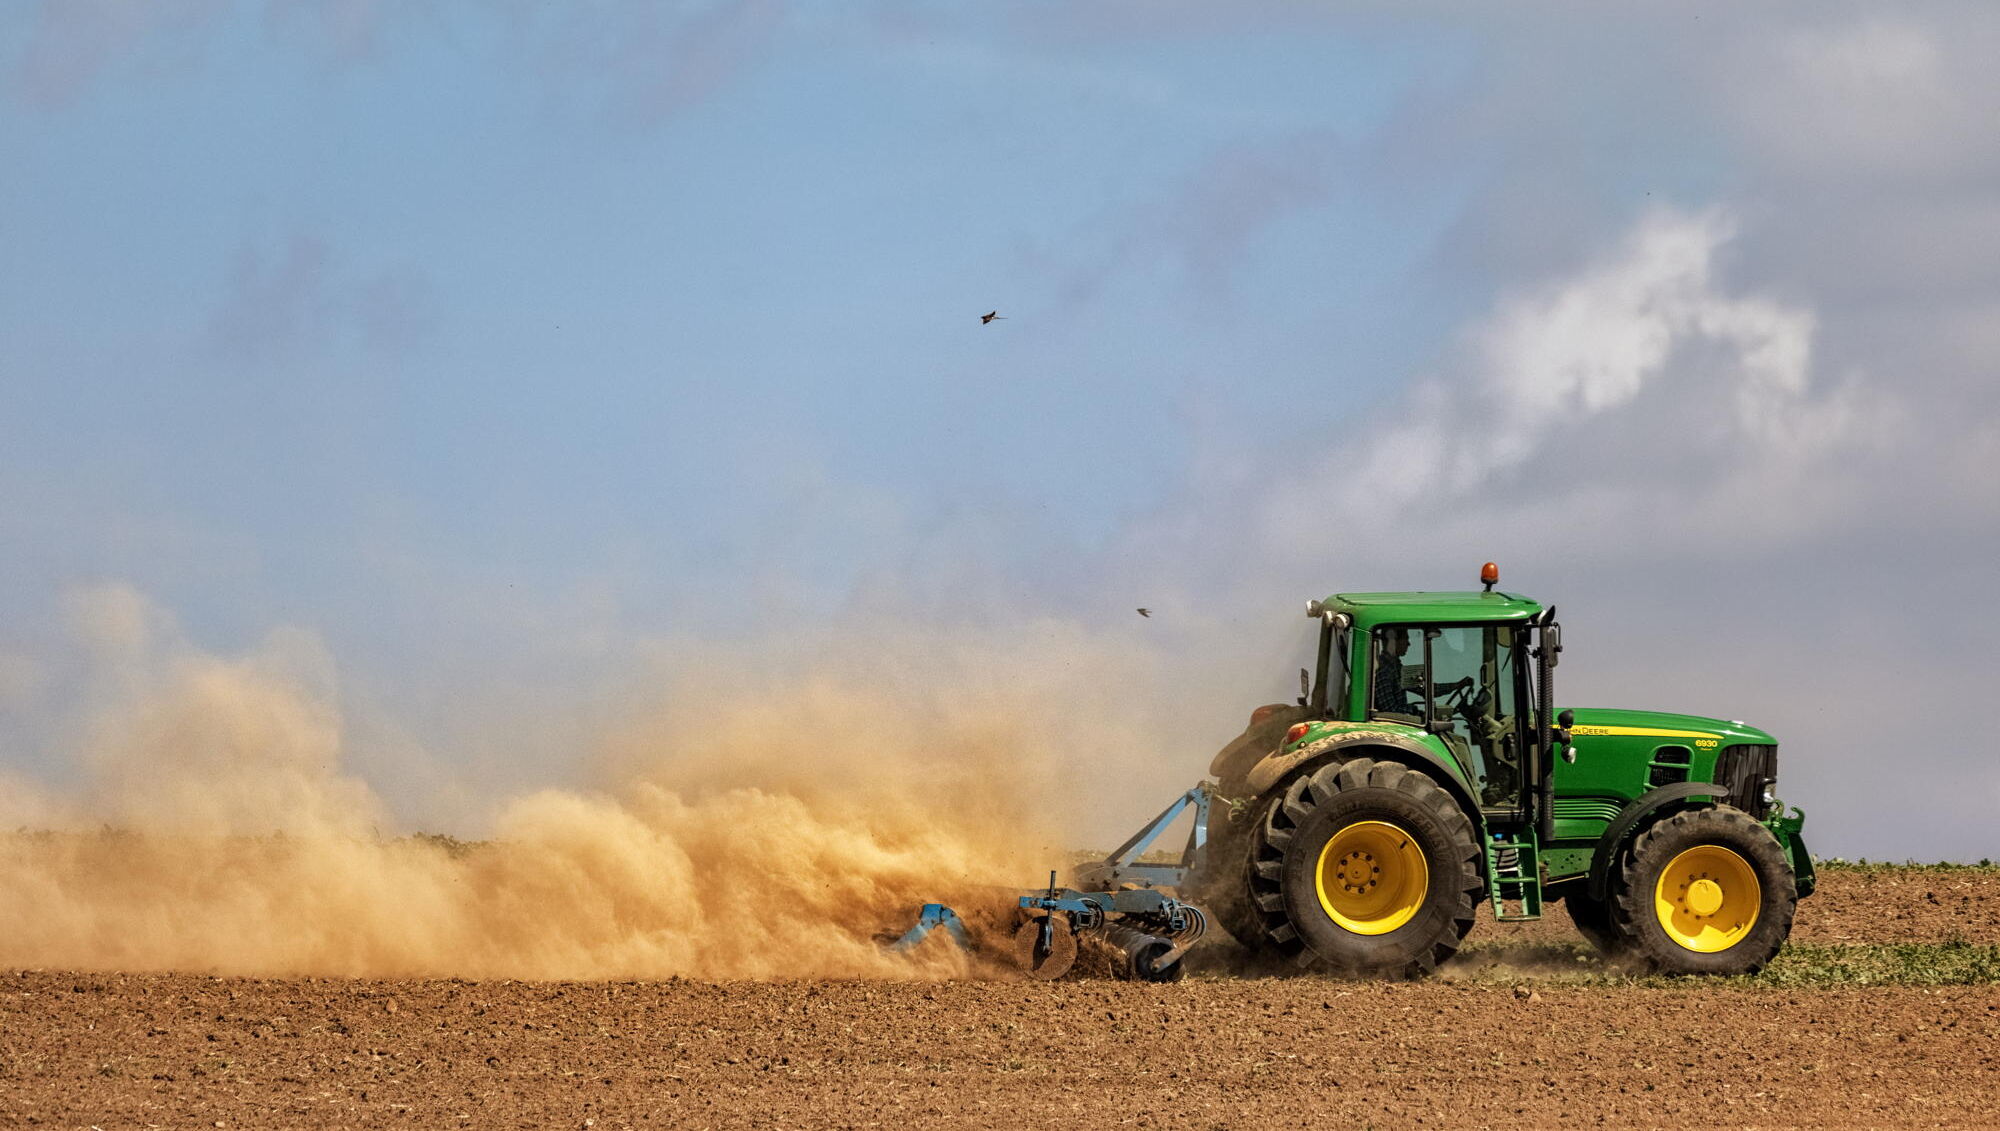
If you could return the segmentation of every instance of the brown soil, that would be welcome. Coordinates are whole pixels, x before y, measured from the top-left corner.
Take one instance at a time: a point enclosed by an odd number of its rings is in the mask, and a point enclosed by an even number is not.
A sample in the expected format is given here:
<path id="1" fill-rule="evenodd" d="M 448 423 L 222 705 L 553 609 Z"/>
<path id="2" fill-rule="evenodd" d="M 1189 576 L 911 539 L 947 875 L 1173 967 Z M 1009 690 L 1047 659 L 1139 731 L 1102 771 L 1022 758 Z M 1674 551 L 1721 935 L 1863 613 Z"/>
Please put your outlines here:
<path id="1" fill-rule="evenodd" d="M 1968 941 L 1978 943 L 2000 943 L 2000 870 L 1884 868 L 1880 869 L 1840 869 L 1823 873 L 1817 893 L 1801 902 L 1792 937 L 1802 942 L 1827 943 Z"/>
<path id="2" fill-rule="evenodd" d="M 0 1126 L 132 1127 L 409 1126 L 1019 1126 L 1027 1122 L 1171 1127 L 1681 1125 L 1770 1126 L 1994 1126 L 2000 1115 L 2000 986 L 1789 990 L 1684 982 L 1662 987 L 1544 982 L 1380 984 L 1323 980 L 1198 978 L 1168 987 L 1107 982 L 707 982 L 599 983 L 222 979 L 190 974 L 83 974 L 25 971 L 0 974 Z M 1801 905 L 1798 937 L 1816 941 L 1995 940 L 1999 885 L 1990 873 L 1829 873 L 1821 894 Z M 1484 924 L 1474 938 L 1502 939 L 1529 929 Z"/>
<path id="3" fill-rule="evenodd" d="M 2000 987 L 1799 993 L 1715 988 L 1517 988 L 1455 984 L 1346 984 L 1320 980 L 1197 980 L 1167 987 L 1118 983 L 509 983 L 220 980 L 182 975 L 84 977 L 34 972 L 0 986 L 0 1124 L 71 1126 L 738 1126 L 1023 1125 L 1023 1121 L 1205 1127 L 1412 1125 L 1989 1125 L 2000 1116 Z"/>

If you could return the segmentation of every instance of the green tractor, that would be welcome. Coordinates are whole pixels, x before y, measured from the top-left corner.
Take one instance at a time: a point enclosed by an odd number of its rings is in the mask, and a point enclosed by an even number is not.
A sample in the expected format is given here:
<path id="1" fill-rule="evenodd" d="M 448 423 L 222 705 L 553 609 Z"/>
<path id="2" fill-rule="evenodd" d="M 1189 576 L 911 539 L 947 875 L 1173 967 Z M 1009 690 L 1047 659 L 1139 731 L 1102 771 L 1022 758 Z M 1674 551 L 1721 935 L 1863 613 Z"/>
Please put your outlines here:
<path id="1" fill-rule="evenodd" d="M 1775 738 L 1741 722 L 1658 712 L 1554 707 L 1553 676 L 1563 646 L 1554 608 L 1496 589 L 1497 567 L 1486 564 L 1483 591 L 1338 594 L 1307 606 L 1320 625 L 1316 670 L 1302 672 L 1298 702 L 1258 708 L 1245 732 L 1215 757 L 1205 845 L 1185 889 L 1249 948 L 1356 976 L 1420 976 L 1457 951 L 1483 898 L 1501 921 L 1539 919 L 1548 901 L 1560 901 L 1583 936 L 1605 954 L 1668 973 L 1740 974 L 1758 970 L 1775 955 L 1790 931 L 1797 898 L 1812 894 L 1815 872 L 1801 836 L 1804 815 L 1777 800 Z"/>

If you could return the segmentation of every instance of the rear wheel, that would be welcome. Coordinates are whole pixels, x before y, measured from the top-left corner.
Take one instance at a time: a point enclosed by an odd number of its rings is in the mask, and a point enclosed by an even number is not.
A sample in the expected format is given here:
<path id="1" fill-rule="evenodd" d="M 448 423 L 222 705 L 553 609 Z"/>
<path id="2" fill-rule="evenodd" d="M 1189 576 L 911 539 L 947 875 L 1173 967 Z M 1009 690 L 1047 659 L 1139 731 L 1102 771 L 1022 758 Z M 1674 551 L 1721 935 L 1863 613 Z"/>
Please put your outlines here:
<path id="1" fill-rule="evenodd" d="M 1726 806 L 1682 811 L 1653 824 L 1636 839 L 1611 900 L 1612 923 L 1619 940 L 1654 969 L 1669 973 L 1744 974 L 1758 971 L 1779 951 L 1791 928 L 1797 899 L 1794 875 L 1781 845 L 1769 830 L 1742 811 Z"/>
<path id="2" fill-rule="evenodd" d="M 1421 976 L 1453 954 L 1471 924 L 1482 884 L 1477 867 L 1478 846 L 1470 821 L 1453 798 L 1428 776 L 1400 764 L 1363 758 L 1325 767 L 1291 782 L 1255 831 L 1249 863 L 1250 892 L 1269 947 L 1336 971 L 1356 975 Z"/>
<path id="3" fill-rule="evenodd" d="M 1207 850 L 1212 876 L 1195 894 L 1195 898 L 1212 913 L 1216 921 L 1244 948 L 1258 954 L 1269 946 L 1262 918 L 1252 901 L 1250 877 L 1253 834 L 1279 799 L 1275 797 L 1235 815 L 1227 804 L 1215 804 L 1211 809 Z"/>

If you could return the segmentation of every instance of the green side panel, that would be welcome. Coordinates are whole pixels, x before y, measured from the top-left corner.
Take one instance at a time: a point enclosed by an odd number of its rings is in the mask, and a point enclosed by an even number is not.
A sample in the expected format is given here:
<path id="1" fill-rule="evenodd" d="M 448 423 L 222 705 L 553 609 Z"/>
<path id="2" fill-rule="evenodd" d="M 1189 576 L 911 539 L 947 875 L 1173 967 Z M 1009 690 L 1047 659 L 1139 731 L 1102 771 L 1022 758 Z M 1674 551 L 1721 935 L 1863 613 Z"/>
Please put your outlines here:
<path id="1" fill-rule="evenodd" d="M 1713 781 L 1715 763 L 1722 748 L 1734 744 L 1777 744 L 1767 732 L 1740 722 L 1675 713 L 1599 708 L 1576 708 L 1572 733 L 1575 761 L 1559 760 L 1553 770 L 1559 822 L 1564 816 L 1563 799 L 1593 798 L 1629 802 L 1653 788 L 1656 767 L 1673 767 L 1685 760 L 1685 772 L 1672 772 L 1669 777 L 1692 781 Z"/>
<path id="2" fill-rule="evenodd" d="M 1562 796 L 1559 791 L 1554 803 L 1554 825 L 1555 839 L 1559 841 L 1580 840 L 1595 842 L 1616 819 L 1626 800 L 1613 796 L 1590 795 L 1586 796 Z"/>
<path id="3" fill-rule="evenodd" d="M 1552 885 L 1566 880 L 1587 876 L 1595 849 L 1594 838 L 1592 843 L 1577 847 L 1554 847 L 1541 850 L 1541 861 L 1548 883 Z"/>
<path id="4" fill-rule="evenodd" d="M 1594 841 L 1603 835 L 1608 826 L 1608 822 L 1596 821 L 1567 821 L 1559 819 L 1553 824 L 1556 840 L 1587 840 Z"/>

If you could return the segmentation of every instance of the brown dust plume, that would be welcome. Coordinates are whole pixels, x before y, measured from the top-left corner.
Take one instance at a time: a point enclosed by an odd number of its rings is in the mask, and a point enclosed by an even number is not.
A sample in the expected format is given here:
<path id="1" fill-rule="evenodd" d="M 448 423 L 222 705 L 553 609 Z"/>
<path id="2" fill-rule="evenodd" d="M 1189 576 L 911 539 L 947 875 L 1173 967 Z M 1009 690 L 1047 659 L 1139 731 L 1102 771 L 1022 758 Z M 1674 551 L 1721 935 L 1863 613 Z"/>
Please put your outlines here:
<path id="1" fill-rule="evenodd" d="M 112 674 L 79 758 L 80 786 L 63 792 L 0 778 L 0 812 L 23 829 L 0 840 L 0 966 L 291 975 L 636 978 L 937 977 L 977 972 L 954 948 L 929 945 L 913 958 L 885 954 L 879 935 L 906 927 L 925 900 L 1002 915 L 1009 888 L 1035 882 L 1056 843 L 1034 799 L 1077 733 L 1039 723 L 1060 706 L 1062 669 L 1036 648 L 976 657 L 898 654 L 893 640 L 838 671 L 786 680 L 782 704 L 711 664 L 675 674 L 663 702 L 595 745 L 608 774 L 602 790 L 542 790 L 506 801 L 486 838 L 472 843 L 382 834 L 385 808 L 366 782 L 343 770 L 344 729 L 330 661 L 308 635 L 282 632 L 250 656 L 221 658 L 181 644 L 169 621 L 129 591 L 108 588 L 85 601 Z"/>

